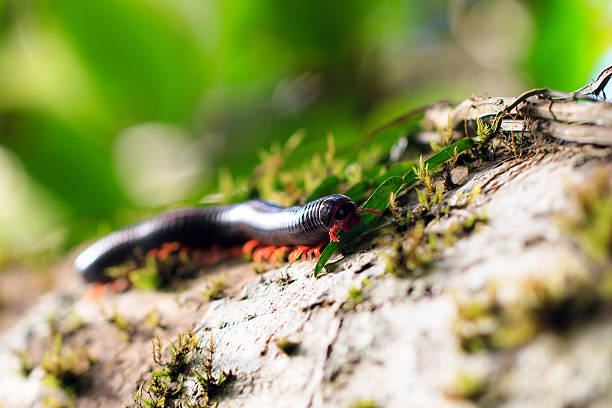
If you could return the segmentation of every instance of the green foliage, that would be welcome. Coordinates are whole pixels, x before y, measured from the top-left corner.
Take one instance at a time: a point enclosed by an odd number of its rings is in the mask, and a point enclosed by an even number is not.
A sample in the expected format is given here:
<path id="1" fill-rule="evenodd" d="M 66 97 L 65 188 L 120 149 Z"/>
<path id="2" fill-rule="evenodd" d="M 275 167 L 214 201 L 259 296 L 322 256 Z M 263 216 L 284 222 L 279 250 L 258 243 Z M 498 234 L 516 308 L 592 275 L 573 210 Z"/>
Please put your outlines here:
<path id="1" fill-rule="evenodd" d="M 411 2 L 399 1 L 335 3 L 301 0 L 287 4 L 279 0 L 218 2 L 126 1 L 109 0 L 92 5 L 73 1 L 39 1 L 25 6 L 18 0 L 0 1 L 0 110 L 1 156 L 5 149 L 18 159 L 9 166 L 18 176 L 19 193 L 30 189 L 36 193 L 13 198 L 16 203 L 34 203 L 16 216 L 0 220 L 0 257 L 26 256 L 34 250 L 32 242 L 45 242 L 44 248 L 66 248 L 165 208 L 150 208 L 128 196 L 129 190 L 122 184 L 117 164 L 118 140 L 125 130 L 147 122 L 177 127 L 195 144 L 206 143 L 207 151 L 202 179 L 183 194 L 181 204 L 197 204 L 202 196 L 220 190 L 213 202 L 234 202 L 256 196 L 287 204 L 342 190 L 354 200 L 362 200 L 389 177 L 404 176 L 412 164 L 400 163 L 390 169 L 380 163 L 397 137 L 406 136 L 412 147 L 423 109 L 405 110 L 437 99 L 463 96 L 474 91 L 472 72 L 493 72 L 482 82 L 489 83 L 503 70 L 511 87 L 534 85 L 571 90 L 583 85 L 594 70 L 593 64 L 612 38 L 606 2 L 573 0 L 520 2 L 534 30 L 530 43 L 498 45 L 500 50 L 520 49 L 522 56 L 507 62 L 502 69 L 473 69 L 481 63 L 466 53 L 466 67 L 450 77 L 436 67 L 449 61 L 443 58 L 422 58 L 423 50 L 451 55 L 465 52 L 466 44 L 456 39 L 472 38 L 460 30 L 449 36 L 448 29 L 464 30 L 460 17 L 484 2 Z M 256 150 L 280 143 L 300 128 L 301 142 L 288 144 L 294 149 L 270 149 L 271 155 L 262 154 L 266 176 L 249 176 L 257 163 Z M 443 150 L 451 141 L 452 129 L 437 129 L 442 141 L 431 145 L 434 152 Z M 161 284 L 146 270 L 138 277 L 143 287 L 156 288 Z M 33 212 L 42 220 L 28 223 Z M 333 132 L 333 144 L 325 136 Z M 213 175 L 216 168 L 229 169 Z"/>
<path id="2" fill-rule="evenodd" d="M 609 23 L 609 14 L 599 8 L 609 6 L 607 1 L 595 1 L 591 2 L 576 0 L 539 0 L 539 1 L 524 2 L 533 14 L 535 32 L 532 40 L 533 44 L 526 66 L 526 70 L 532 78 L 535 87 L 547 87 L 564 91 L 572 91 L 583 85 L 593 73 L 593 63 L 610 44 L 603 39 L 609 38 L 611 29 Z M 575 30 L 570 26 L 559 23 L 563 21 L 580 21 L 581 30 Z"/>

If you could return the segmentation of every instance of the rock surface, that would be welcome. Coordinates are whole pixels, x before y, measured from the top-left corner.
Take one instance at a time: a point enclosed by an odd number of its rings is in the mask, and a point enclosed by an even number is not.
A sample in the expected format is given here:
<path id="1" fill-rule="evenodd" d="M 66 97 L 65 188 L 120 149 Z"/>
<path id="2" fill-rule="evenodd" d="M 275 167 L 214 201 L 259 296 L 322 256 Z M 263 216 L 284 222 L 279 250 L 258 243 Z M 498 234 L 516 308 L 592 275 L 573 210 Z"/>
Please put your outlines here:
<path id="1" fill-rule="evenodd" d="M 1 395 L 4 407 L 34 407 L 43 404 L 44 397 L 57 392 L 43 384 L 44 370 L 37 364 L 27 377 L 19 374 L 21 364 L 13 350 L 26 350 L 35 360 L 42 355 L 50 330 L 49 315 L 61 326 L 66 346 L 85 346 L 97 360 L 81 383 L 75 405 L 82 407 L 133 405 L 135 393 L 154 365 L 151 356 L 151 338 L 158 334 L 165 342 L 176 336 L 176 330 L 192 326 L 207 345 L 212 333 L 214 343 L 213 372 L 231 371 L 235 376 L 219 399 L 221 407 L 336 407 L 359 406 L 406 407 L 494 405 L 499 406 L 610 406 L 612 402 L 612 320 L 609 302 L 561 330 L 541 325 L 530 338 L 513 347 L 486 347 L 476 352 L 466 351 L 457 332 L 460 299 L 480 298 L 494 284 L 500 309 L 530 295 L 526 281 L 545 279 L 585 266 L 573 240 L 559 226 L 559 216 L 577 211 L 571 195 L 572 186 L 588 183 L 602 168 L 612 177 L 612 148 L 548 146 L 524 158 L 502 157 L 471 173 L 463 183 L 445 197 L 451 205 L 463 201 L 477 187 L 481 192 L 466 206 L 451 207 L 450 213 L 426 224 L 426 232 L 445 231 L 450 225 L 486 211 L 489 220 L 461 236 L 454 244 L 435 253 L 431 269 L 421 275 L 397 277 L 387 272 L 393 257 L 392 243 L 384 237 L 372 248 L 339 259 L 318 279 L 312 278 L 313 262 L 301 261 L 256 275 L 249 264 L 233 260 L 208 269 L 203 276 L 187 283 L 184 288 L 163 292 L 130 291 L 91 300 L 86 286 L 75 278 L 43 296 L 17 323 L 3 332 L 0 338 Z M 208 303 L 200 293 L 211 279 L 223 273 L 229 286 L 228 297 Z M 194 403 L 199 395 L 198 385 L 189 374 L 185 382 L 185 395 Z M 286 338 L 298 344 L 296 351 L 288 356 L 275 342 Z M 161 325 L 147 326 L 144 322 L 151 311 L 158 311 Z M 127 331 L 112 321 L 113 309 L 130 324 Z M 82 321 L 77 331 L 67 330 L 68 320 L 76 313 Z"/>

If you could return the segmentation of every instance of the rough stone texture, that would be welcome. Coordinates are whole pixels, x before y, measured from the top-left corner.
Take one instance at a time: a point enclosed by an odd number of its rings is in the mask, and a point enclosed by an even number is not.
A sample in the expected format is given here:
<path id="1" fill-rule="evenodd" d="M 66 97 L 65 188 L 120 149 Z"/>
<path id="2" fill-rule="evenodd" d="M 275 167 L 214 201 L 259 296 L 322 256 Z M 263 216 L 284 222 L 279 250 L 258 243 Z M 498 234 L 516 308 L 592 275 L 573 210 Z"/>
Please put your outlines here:
<path id="1" fill-rule="evenodd" d="M 384 244 L 339 260 L 331 271 L 316 279 L 312 277 L 313 262 L 300 262 L 256 276 L 247 264 L 236 262 L 217 266 L 182 290 L 158 293 L 131 291 L 92 302 L 83 297 L 84 285 L 77 281 L 47 294 L 0 338 L 0 364 L 3 374 L 0 390 L 5 407 L 39 406 L 41 395 L 48 392 L 41 384 L 42 371 L 39 366 L 26 379 L 17 374 L 19 364 L 11 349 L 35 348 L 36 340 L 47 333 L 46 316 L 54 312 L 59 320 L 76 309 L 87 325 L 65 341 L 70 344 L 85 344 L 99 360 L 90 373 L 90 387 L 84 389 L 77 406 L 128 406 L 140 378 L 152 367 L 150 338 L 157 332 L 165 339 L 173 338 L 177 329 L 193 325 L 206 341 L 213 332 L 215 370 L 231 370 L 237 376 L 220 405 L 235 407 L 344 407 L 361 399 L 371 399 L 385 407 L 471 406 L 475 404 L 456 393 L 457 372 L 479 372 L 489 380 L 488 391 L 497 406 L 609 406 L 612 401 L 612 324 L 609 313 L 601 313 L 565 334 L 542 330 L 534 340 L 517 349 L 466 354 L 452 328 L 456 318 L 456 293 L 476 295 L 494 280 L 502 285 L 501 296 L 509 302 L 523 294 L 515 283 L 525 277 L 552 274 L 575 259 L 573 242 L 560 232 L 557 221 L 559 214 L 572 211 L 572 202 L 568 196 L 568 186 L 582 183 L 603 167 L 611 171 L 612 150 L 604 148 L 556 146 L 516 161 L 513 157 L 499 159 L 470 174 L 460 188 L 448 194 L 451 203 L 480 184 L 482 191 L 470 205 L 426 226 L 429 231 L 443 230 L 447 224 L 486 209 L 490 221 L 436 256 L 432 272 L 420 278 L 396 278 L 386 273 L 388 247 Z M 199 294 L 213 274 L 224 273 L 230 285 L 229 297 L 208 304 Z M 121 340 L 119 331 L 108 322 L 100 307 L 111 310 L 114 305 L 136 328 L 130 342 Z M 273 340 L 285 337 L 300 343 L 297 353 L 289 357 L 278 349 Z M 154 307 L 160 312 L 164 329 L 149 329 L 140 321 Z M 371 283 L 363 287 L 364 300 L 350 308 L 347 302 L 350 287 L 361 287 L 366 277 Z"/>

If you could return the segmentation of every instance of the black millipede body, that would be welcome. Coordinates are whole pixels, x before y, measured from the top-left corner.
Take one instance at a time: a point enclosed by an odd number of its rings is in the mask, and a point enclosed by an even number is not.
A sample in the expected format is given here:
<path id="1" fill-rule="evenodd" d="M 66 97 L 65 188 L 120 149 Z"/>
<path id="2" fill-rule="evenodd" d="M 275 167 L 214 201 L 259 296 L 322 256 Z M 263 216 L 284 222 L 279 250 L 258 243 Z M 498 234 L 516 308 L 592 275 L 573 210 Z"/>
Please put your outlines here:
<path id="1" fill-rule="evenodd" d="M 155 218 L 120 229 L 96 241 L 77 256 L 74 263 L 75 267 L 83 276 L 85 280 L 93 282 L 107 280 L 104 274 L 105 269 L 131 258 L 138 247 L 145 252 L 158 247 L 167 242 L 179 242 L 187 246 L 200 248 L 216 245 L 235 245 L 251 240 L 256 240 L 269 245 L 285 245 L 290 246 L 301 245 L 316 246 L 327 242 L 330 237 L 330 229 L 339 223 L 346 230 L 359 221 L 359 211 L 355 203 L 344 195 L 330 195 L 308 203 L 303 206 L 283 207 L 262 200 L 253 200 L 238 204 L 214 207 L 197 207 L 173 211 L 162 214 Z"/>

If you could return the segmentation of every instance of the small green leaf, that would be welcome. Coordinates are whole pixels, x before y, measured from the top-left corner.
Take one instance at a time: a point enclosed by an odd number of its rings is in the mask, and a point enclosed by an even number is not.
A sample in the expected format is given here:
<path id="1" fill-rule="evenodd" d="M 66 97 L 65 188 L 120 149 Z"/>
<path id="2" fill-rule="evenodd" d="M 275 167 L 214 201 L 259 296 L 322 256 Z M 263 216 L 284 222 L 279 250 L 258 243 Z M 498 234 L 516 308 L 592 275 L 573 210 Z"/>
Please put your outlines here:
<path id="1" fill-rule="evenodd" d="M 314 270 L 314 277 L 317 278 L 320 272 L 327 262 L 336 252 L 339 248 L 339 243 L 332 241 L 330 241 L 321 254 L 317 263 Z"/>
<path id="2" fill-rule="evenodd" d="M 307 198 L 306 202 L 309 202 L 325 196 L 337 193 L 340 182 L 339 177 L 331 175 L 324 179 Z"/>

